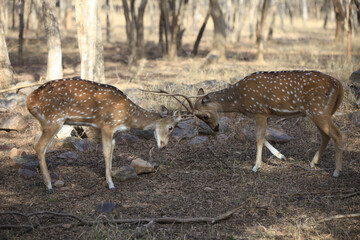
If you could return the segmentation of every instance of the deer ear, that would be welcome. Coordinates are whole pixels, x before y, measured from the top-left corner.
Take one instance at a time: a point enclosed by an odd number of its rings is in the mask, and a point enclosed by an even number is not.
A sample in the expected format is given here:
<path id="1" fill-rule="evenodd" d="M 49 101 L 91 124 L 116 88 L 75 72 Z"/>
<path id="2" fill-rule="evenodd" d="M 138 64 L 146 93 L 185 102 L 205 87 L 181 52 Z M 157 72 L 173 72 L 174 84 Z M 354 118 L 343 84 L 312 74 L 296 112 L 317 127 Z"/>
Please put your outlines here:
<path id="1" fill-rule="evenodd" d="M 205 93 L 203 89 L 204 88 L 200 88 L 198 91 L 197 95 L 204 95 Z"/>
<path id="2" fill-rule="evenodd" d="M 207 95 L 203 97 L 201 102 L 203 103 L 201 104 L 206 104 L 210 102 L 210 99 L 208 95 Z"/>
<path id="3" fill-rule="evenodd" d="M 160 109 L 160 113 L 159 111 L 161 117 L 164 118 L 168 116 L 169 116 L 169 110 L 163 105 L 161 105 Z"/>

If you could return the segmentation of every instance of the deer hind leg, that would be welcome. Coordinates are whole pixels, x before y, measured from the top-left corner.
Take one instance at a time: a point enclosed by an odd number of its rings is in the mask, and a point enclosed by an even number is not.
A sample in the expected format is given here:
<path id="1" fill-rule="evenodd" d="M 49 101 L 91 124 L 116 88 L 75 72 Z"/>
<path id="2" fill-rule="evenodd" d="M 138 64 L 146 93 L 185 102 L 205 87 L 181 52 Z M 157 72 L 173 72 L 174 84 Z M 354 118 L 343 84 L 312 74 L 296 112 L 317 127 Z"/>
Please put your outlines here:
<path id="1" fill-rule="evenodd" d="M 47 149 L 54 137 L 61 128 L 63 124 L 64 123 L 60 124 L 54 125 L 45 126 L 47 127 L 42 126 L 42 134 L 40 138 L 36 144 L 35 145 L 35 149 L 37 153 L 41 172 L 44 183 L 48 189 L 49 193 L 53 193 L 53 192 L 50 175 L 48 169 L 46 162 L 45 155 Z"/>
<path id="2" fill-rule="evenodd" d="M 112 131 L 108 129 L 102 129 L 101 134 L 102 132 L 102 137 L 103 151 L 105 162 L 105 169 L 106 179 L 109 189 L 114 189 L 114 186 L 111 175 L 112 161 L 112 156 L 115 143 L 114 139 L 113 138 L 113 131 Z"/>
<path id="3" fill-rule="evenodd" d="M 255 165 L 252 170 L 253 172 L 257 172 L 258 169 L 261 168 L 262 162 L 262 150 L 264 142 L 265 135 L 266 129 L 266 123 L 267 117 L 265 116 L 257 116 L 255 117 L 256 123 L 256 127 L 255 132 L 257 144 L 257 149 L 256 160 Z"/>
<path id="4" fill-rule="evenodd" d="M 337 127 L 332 121 L 330 116 L 317 116 L 312 118 L 312 119 L 321 131 L 334 141 L 335 149 L 335 170 L 333 174 L 333 177 L 338 177 L 342 167 L 342 138 L 340 130 Z M 322 148 L 326 149 L 325 148 L 327 144 L 325 146 L 326 140 L 325 142 L 326 138 L 322 138 L 322 144 L 318 152 L 319 152 L 319 156 L 320 158 Z M 315 163 L 317 153 L 314 157 L 313 161 L 311 161 Z M 327 142 L 329 141 L 328 139 Z"/>
<path id="5" fill-rule="evenodd" d="M 319 161 L 319 159 L 322 155 L 327 146 L 330 139 L 330 138 L 321 128 L 317 126 L 320 132 L 321 136 L 321 144 L 319 149 L 316 153 L 311 162 L 310 165 L 312 168 L 315 167 L 316 163 L 317 165 Z"/>

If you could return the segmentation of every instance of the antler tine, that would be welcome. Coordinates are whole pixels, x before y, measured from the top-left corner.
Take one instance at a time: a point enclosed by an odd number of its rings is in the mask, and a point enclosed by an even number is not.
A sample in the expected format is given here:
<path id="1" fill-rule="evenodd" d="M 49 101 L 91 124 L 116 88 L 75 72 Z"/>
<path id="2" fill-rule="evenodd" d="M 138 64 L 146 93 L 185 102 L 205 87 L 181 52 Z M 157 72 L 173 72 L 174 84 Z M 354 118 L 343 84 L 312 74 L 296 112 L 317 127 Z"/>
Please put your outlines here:
<path id="1" fill-rule="evenodd" d="M 140 91 L 154 93 L 158 93 L 160 95 L 167 96 L 171 96 L 173 97 L 186 108 L 186 110 L 192 114 L 194 113 L 194 107 L 189 97 L 185 95 L 176 93 L 175 94 L 171 94 L 165 91 L 160 89 L 156 91 L 150 90 L 139 89 Z M 188 103 L 191 109 L 190 109 L 182 102 L 177 98 L 176 97 L 176 96 L 183 97 Z"/>

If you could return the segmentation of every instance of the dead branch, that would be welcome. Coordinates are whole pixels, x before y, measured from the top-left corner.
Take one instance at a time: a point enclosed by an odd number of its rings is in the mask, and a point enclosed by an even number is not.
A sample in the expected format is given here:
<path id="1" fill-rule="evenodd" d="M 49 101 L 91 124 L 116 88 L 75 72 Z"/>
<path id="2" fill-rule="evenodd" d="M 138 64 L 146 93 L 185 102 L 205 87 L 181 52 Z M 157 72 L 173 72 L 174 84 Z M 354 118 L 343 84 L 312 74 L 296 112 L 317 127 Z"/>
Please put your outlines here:
<path id="1" fill-rule="evenodd" d="M 27 85 L 16 86 L 11 88 L 0 90 L 0 93 L 8 92 L 14 90 L 21 90 L 19 89 L 35 86 L 42 85 L 46 82 L 35 82 L 37 83 L 25 84 Z"/>
<path id="2" fill-rule="evenodd" d="M 324 218 L 318 221 L 319 223 L 333 220 L 340 219 L 349 218 L 360 217 L 360 213 L 356 213 L 352 214 L 343 214 L 335 215 L 330 217 Z"/>
<path id="3" fill-rule="evenodd" d="M 70 218 L 78 221 L 79 222 L 69 223 L 72 225 L 90 225 L 88 226 L 99 224 L 123 224 L 128 223 L 132 224 L 153 223 L 165 224 L 186 223 L 207 223 L 214 224 L 227 219 L 240 210 L 247 201 L 246 201 L 238 207 L 215 217 L 206 217 L 184 218 L 163 217 L 161 218 L 145 218 L 123 219 L 110 219 L 92 221 L 88 221 L 80 217 L 73 214 L 67 213 L 58 213 L 46 211 L 42 211 L 26 214 L 21 213 L 17 212 L 6 212 L 0 213 L 0 215 L 19 215 L 25 217 L 29 220 L 29 217 L 34 216 L 45 215 L 49 215 L 61 217 L 66 218 Z M 55 226 L 59 226 L 59 224 L 51 225 L 47 226 L 43 226 L 28 224 L 20 224 L 18 225 L 9 224 L 5 225 L 0 225 L 0 229 L 10 229 L 17 228 L 15 229 L 23 228 L 34 229 L 38 227 L 45 228 L 50 228 Z"/>

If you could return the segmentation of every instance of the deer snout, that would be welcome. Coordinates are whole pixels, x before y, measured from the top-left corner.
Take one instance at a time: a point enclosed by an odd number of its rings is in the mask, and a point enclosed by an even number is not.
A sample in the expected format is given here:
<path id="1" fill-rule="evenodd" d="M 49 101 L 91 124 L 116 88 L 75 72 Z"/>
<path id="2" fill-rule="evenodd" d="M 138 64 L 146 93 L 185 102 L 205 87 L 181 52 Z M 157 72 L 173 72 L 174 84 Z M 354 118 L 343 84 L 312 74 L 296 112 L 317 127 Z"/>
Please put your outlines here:
<path id="1" fill-rule="evenodd" d="M 164 149 L 166 147 L 167 143 L 163 141 L 160 141 L 160 143 L 158 147 L 160 148 L 158 149 Z"/>
<path id="2" fill-rule="evenodd" d="M 219 130 L 219 124 L 217 124 L 213 129 L 213 131 L 218 132 Z"/>

